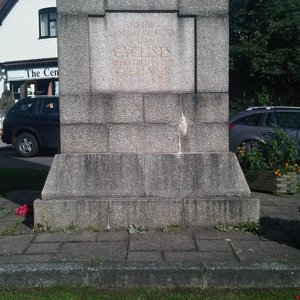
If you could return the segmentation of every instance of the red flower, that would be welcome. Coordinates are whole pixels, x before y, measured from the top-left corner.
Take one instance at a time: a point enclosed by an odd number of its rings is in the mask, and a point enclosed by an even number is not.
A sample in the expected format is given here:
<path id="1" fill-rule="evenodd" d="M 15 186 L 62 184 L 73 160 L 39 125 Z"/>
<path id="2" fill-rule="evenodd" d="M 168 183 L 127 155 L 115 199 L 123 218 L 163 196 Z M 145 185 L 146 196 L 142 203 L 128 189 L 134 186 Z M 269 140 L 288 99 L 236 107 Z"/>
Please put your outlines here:
<path id="1" fill-rule="evenodd" d="M 295 298 L 296 300 L 300 300 L 300 296 L 295 296 Z"/>
<path id="2" fill-rule="evenodd" d="M 15 214 L 18 216 L 23 216 L 21 217 L 31 215 L 33 212 L 33 206 L 31 205 L 26 204 L 22 206 L 17 209 L 16 208 Z"/>

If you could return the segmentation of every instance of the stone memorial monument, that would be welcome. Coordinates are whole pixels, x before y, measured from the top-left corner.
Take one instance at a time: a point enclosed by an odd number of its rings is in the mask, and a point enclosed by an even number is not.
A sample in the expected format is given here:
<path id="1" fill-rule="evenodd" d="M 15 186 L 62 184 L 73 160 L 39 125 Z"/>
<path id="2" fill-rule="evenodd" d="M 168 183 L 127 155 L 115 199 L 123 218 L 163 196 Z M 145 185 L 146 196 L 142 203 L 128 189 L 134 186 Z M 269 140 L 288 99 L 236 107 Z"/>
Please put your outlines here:
<path id="1" fill-rule="evenodd" d="M 259 200 L 251 198 L 249 189 L 235 155 L 228 151 L 228 0 L 57 0 L 60 88 L 61 154 L 56 155 L 40 198 L 34 202 L 35 224 L 47 225 L 53 228 L 63 228 L 71 224 L 84 228 L 95 226 L 109 228 L 122 227 L 134 224 L 152 227 L 174 224 L 205 225 L 246 221 L 259 221 Z"/>

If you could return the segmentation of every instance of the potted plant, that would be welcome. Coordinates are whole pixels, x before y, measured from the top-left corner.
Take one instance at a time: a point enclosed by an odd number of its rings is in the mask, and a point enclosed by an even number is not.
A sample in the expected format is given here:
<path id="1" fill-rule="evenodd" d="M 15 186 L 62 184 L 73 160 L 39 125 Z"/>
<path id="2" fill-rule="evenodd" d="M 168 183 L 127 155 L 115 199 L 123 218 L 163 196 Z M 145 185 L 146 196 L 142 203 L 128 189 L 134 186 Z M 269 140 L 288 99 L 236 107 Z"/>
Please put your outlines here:
<path id="1" fill-rule="evenodd" d="M 258 144 L 249 148 L 242 145 L 238 150 L 237 155 L 245 175 L 247 181 L 251 190 L 283 194 L 292 194 L 297 192 L 297 173 L 300 173 L 300 168 L 297 162 L 297 148 L 295 142 L 281 129 L 275 128 L 272 140 L 266 144 Z"/>

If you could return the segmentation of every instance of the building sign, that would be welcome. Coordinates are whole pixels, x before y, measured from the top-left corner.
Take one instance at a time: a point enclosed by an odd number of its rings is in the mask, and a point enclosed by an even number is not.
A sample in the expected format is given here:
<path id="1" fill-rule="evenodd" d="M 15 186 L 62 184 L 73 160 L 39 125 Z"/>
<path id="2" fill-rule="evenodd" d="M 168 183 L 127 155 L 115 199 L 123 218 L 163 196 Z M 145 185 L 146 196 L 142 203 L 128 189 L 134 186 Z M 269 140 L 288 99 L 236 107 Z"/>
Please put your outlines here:
<path id="1" fill-rule="evenodd" d="M 57 78 L 59 77 L 58 68 L 59 67 L 48 67 L 44 68 L 31 68 L 20 70 L 8 70 L 7 73 L 7 80 L 10 81 L 32 80 L 42 79 L 46 79 Z"/>

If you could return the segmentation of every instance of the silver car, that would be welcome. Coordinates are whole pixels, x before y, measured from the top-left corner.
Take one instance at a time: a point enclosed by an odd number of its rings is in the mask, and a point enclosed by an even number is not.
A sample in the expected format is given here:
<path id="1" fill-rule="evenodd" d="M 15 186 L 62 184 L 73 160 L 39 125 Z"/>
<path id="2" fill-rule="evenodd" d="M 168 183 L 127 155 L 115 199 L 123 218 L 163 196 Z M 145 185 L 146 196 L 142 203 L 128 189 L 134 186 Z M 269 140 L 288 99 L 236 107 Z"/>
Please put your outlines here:
<path id="1" fill-rule="evenodd" d="M 259 143 L 266 143 L 272 139 L 273 132 L 271 128 L 277 127 L 281 128 L 296 142 L 298 150 L 298 156 L 300 159 L 300 107 L 295 107 L 272 106 L 268 107 L 252 107 L 245 110 L 232 117 L 229 122 L 229 137 L 230 151 L 236 153 L 238 147 L 245 143 L 246 147 Z"/>

